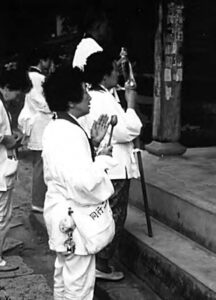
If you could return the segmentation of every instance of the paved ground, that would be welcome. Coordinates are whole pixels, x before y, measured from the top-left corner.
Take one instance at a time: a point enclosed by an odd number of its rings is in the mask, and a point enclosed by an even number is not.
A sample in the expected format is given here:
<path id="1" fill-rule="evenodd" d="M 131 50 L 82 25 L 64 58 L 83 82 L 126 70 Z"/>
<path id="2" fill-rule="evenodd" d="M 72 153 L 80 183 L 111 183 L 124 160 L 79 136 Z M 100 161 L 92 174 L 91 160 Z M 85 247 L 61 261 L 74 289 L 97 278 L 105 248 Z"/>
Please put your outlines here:
<path id="1" fill-rule="evenodd" d="M 53 276 L 53 265 L 55 257 L 54 253 L 48 249 L 46 232 L 43 224 L 42 217 L 38 218 L 31 214 L 30 208 L 31 198 L 31 158 L 29 152 L 22 152 L 20 159 L 18 178 L 14 194 L 14 202 L 13 227 L 10 232 L 10 239 L 8 239 L 7 251 L 5 253 L 8 259 L 12 259 L 20 264 L 20 270 L 6 274 L 0 275 L 0 300 L 52 300 Z M 122 299 L 127 300 L 131 299 L 136 300 L 159 300 L 161 299 L 142 282 L 135 278 L 133 274 L 129 273 L 127 269 L 117 263 L 120 268 L 124 268 L 126 277 L 123 281 L 116 283 L 101 281 L 97 281 L 95 291 L 95 296 L 94 300 L 120 300 Z"/>
<path id="2" fill-rule="evenodd" d="M 31 199 L 30 195 L 31 185 L 31 169 L 29 157 L 27 155 L 24 160 L 20 160 L 19 174 L 13 196 L 14 200 L 14 205 L 12 227 L 9 233 L 9 237 L 14 239 L 8 239 L 7 248 L 4 255 L 7 260 L 12 260 L 19 265 L 19 270 L 12 272 L 0 272 L 0 300 L 52 300 L 52 282 L 53 264 L 54 256 L 47 247 L 46 237 L 39 228 L 36 230 L 31 221 L 30 214 L 30 203 Z"/>

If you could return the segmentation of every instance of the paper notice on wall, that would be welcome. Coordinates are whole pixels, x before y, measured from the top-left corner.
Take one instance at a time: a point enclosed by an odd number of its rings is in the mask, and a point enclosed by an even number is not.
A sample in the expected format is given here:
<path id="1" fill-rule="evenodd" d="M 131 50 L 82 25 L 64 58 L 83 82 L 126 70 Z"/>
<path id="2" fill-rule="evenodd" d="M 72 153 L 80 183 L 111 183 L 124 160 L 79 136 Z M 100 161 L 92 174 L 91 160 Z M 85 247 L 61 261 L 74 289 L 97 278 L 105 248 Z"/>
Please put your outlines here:
<path id="1" fill-rule="evenodd" d="M 170 68 L 171 70 L 173 62 L 173 57 L 171 55 L 167 55 L 165 58 L 165 64 L 166 68 Z"/>
<path id="2" fill-rule="evenodd" d="M 171 75 L 171 69 L 165 68 L 164 71 L 164 81 L 166 82 L 170 82 L 172 80 Z"/>
<path id="3" fill-rule="evenodd" d="M 166 55 L 169 54 L 167 55 L 172 54 L 172 45 L 171 44 L 167 44 L 165 48 L 165 53 Z"/>
<path id="4" fill-rule="evenodd" d="M 168 102 L 171 98 L 172 96 L 172 88 L 167 86 L 165 86 L 165 97 Z"/>
<path id="5" fill-rule="evenodd" d="M 177 43 L 175 42 L 173 42 L 172 47 L 172 54 L 176 54 L 177 52 Z"/>
<path id="6" fill-rule="evenodd" d="M 175 80 L 179 82 L 180 81 L 182 81 L 183 77 L 183 73 L 182 68 L 178 68 L 176 73 L 176 77 Z"/>

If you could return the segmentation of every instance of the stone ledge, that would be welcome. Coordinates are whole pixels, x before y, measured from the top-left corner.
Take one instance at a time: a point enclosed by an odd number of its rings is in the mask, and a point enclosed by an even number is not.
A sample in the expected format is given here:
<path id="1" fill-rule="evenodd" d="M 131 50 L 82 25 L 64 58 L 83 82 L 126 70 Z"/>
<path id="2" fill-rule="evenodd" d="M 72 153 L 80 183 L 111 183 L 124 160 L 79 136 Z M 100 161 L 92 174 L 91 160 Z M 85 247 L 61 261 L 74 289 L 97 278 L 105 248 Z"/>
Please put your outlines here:
<path id="1" fill-rule="evenodd" d="M 145 180 L 150 209 L 153 217 L 185 235 L 207 248 L 216 253 L 216 238 L 215 234 L 216 228 L 216 177 L 215 173 L 216 153 L 216 147 L 210 147 L 208 148 L 196 148 L 188 149 L 186 153 L 182 156 L 174 157 L 158 157 L 150 154 L 146 151 L 142 151 L 143 166 L 145 174 Z M 144 206 L 140 179 L 133 179 L 131 183 L 130 192 L 130 203 L 143 211 Z"/>
<path id="2" fill-rule="evenodd" d="M 186 147 L 177 142 L 163 142 L 153 141 L 149 144 L 144 146 L 146 147 L 145 148 L 148 152 L 157 156 L 170 156 L 181 155 L 185 153 L 186 151 Z"/>
<path id="3" fill-rule="evenodd" d="M 162 298 L 170 300 L 216 300 L 216 285 L 215 281 L 216 275 L 216 255 L 208 250 L 200 246 L 194 242 L 162 224 L 152 218 L 153 238 L 148 237 L 144 212 L 130 205 L 128 211 L 128 216 L 122 241 L 120 245 L 120 256 L 123 263 L 137 276 L 148 283 L 153 289 L 157 291 Z"/>

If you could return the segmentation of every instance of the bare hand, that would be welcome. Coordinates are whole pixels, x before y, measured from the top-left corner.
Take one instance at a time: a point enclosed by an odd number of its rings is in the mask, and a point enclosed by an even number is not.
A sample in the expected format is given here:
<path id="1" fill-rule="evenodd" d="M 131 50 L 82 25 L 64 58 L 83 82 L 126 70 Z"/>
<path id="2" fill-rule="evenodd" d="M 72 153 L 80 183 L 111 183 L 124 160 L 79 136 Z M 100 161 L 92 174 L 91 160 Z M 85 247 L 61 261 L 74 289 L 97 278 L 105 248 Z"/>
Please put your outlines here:
<path id="1" fill-rule="evenodd" d="M 23 136 L 23 134 L 19 131 L 17 131 L 13 133 L 13 135 L 16 141 L 16 146 L 15 147 L 17 148 L 21 146 L 22 146 Z"/>
<path id="2" fill-rule="evenodd" d="M 125 90 L 125 98 L 127 102 L 128 106 L 128 108 L 135 108 L 136 100 L 137 96 L 137 92 L 133 89 L 127 88 Z"/>
<path id="3" fill-rule="evenodd" d="M 102 147 L 98 154 L 99 155 L 103 155 L 112 156 L 112 154 L 113 146 L 108 146 L 106 145 Z"/>
<path id="4" fill-rule="evenodd" d="M 129 66 L 128 64 L 129 62 L 127 57 L 123 57 L 121 58 L 116 62 L 117 64 L 118 70 L 120 75 L 123 75 L 125 82 L 128 79 L 129 75 Z M 133 70 L 136 65 L 136 62 L 130 62 Z"/>
<path id="5" fill-rule="evenodd" d="M 116 61 L 119 73 L 119 75 L 123 76 L 125 81 L 126 79 L 127 81 L 129 71 L 128 68 L 128 63 L 127 65 L 128 60 L 127 57 L 123 57 L 121 58 L 117 61 Z"/>
<path id="6" fill-rule="evenodd" d="M 95 120 L 91 129 L 91 136 L 92 142 L 95 147 L 98 147 L 103 139 L 107 131 L 109 125 L 108 120 L 109 119 L 107 115 L 103 114 L 98 118 L 98 119 L 96 122 Z"/>
<path id="7" fill-rule="evenodd" d="M 2 142 L 2 143 L 8 150 L 12 149 L 16 147 L 16 142 L 17 144 L 15 137 L 12 135 L 4 135 Z"/>

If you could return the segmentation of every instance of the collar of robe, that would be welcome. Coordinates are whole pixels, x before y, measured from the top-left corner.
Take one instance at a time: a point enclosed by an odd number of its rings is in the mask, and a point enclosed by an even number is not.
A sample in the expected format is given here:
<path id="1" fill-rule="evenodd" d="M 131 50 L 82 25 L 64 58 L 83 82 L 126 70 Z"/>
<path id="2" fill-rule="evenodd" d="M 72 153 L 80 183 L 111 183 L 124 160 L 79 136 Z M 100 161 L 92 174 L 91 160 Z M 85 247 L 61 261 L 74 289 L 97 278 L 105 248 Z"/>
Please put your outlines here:
<path id="1" fill-rule="evenodd" d="M 91 156 L 93 161 L 95 160 L 95 152 L 94 147 L 92 141 L 88 136 L 84 129 L 82 127 L 77 121 L 76 119 L 71 116 L 71 115 L 66 112 L 62 111 L 57 111 L 59 112 L 55 112 L 53 116 L 53 119 L 63 119 L 68 121 L 80 127 L 84 132 L 88 140 L 91 152 Z"/>

